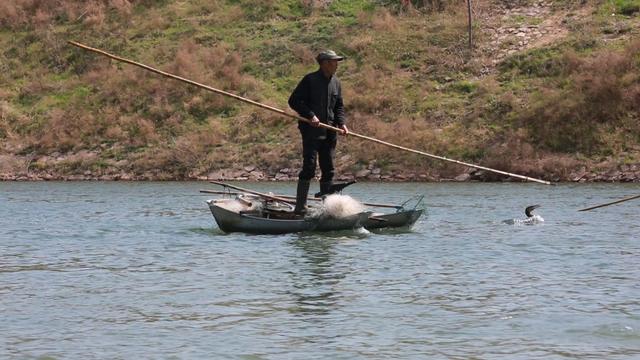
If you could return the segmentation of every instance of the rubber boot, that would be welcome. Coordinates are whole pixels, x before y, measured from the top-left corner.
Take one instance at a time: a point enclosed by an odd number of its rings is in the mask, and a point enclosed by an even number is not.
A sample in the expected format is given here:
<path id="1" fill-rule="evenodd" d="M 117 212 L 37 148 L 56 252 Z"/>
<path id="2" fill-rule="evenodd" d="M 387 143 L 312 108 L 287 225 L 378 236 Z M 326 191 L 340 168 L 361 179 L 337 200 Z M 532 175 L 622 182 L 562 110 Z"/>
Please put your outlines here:
<path id="1" fill-rule="evenodd" d="M 297 186 L 296 201 L 296 205 L 294 211 L 295 214 L 302 215 L 306 213 L 306 205 L 308 193 L 310 185 L 310 180 L 299 179 Z"/>

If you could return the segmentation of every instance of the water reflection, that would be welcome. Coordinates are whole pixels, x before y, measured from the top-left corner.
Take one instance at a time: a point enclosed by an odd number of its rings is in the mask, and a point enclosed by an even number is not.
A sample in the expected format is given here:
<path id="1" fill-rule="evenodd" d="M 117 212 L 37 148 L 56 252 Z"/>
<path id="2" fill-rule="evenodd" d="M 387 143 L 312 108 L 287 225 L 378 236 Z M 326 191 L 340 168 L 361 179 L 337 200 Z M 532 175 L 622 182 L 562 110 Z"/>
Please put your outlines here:
<path id="1" fill-rule="evenodd" d="M 335 253 L 336 240 L 310 235 L 300 235 L 291 241 L 291 245 L 298 250 L 299 257 L 291 259 L 292 265 L 291 276 L 293 289 L 290 293 L 295 299 L 296 307 L 291 311 L 304 315 L 326 315 L 338 308 L 341 295 L 338 289 L 340 280 L 346 276 L 335 262 L 336 251 Z"/>

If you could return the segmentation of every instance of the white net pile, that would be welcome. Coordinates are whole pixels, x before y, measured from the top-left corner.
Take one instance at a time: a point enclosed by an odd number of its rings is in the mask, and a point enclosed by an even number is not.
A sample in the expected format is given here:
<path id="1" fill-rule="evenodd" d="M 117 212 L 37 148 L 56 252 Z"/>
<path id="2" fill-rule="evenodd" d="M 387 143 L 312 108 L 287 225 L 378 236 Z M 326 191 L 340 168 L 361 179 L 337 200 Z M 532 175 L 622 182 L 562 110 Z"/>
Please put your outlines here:
<path id="1" fill-rule="evenodd" d="M 324 198 L 322 206 L 320 209 L 322 215 L 337 218 L 343 218 L 363 212 L 365 209 L 364 205 L 358 201 L 347 195 L 332 194 Z"/>
<path id="2" fill-rule="evenodd" d="M 259 197 L 254 197 L 250 196 L 240 195 L 233 199 L 223 199 L 216 202 L 216 206 L 217 205 L 232 212 L 238 213 L 241 211 L 257 211 L 262 210 L 263 204 Z"/>

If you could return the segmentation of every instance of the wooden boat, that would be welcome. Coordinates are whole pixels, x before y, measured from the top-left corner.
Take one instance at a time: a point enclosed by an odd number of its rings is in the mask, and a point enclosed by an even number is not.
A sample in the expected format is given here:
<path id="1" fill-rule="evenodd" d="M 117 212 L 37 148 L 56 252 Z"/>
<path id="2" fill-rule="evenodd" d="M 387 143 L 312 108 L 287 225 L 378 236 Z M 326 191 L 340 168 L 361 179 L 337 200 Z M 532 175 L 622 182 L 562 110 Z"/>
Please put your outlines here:
<path id="1" fill-rule="evenodd" d="M 396 208 L 394 213 L 373 213 L 369 211 L 365 211 L 340 217 L 332 216 L 322 212 L 319 207 L 311 207 L 307 216 L 300 216 L 293 213 L 293 202 L 288 196 L 264 194 L 221 183 L 216 183 L 223 186 L 242 191 L 238 192 L 201 190 L 201 192 L 219 194 L 234 195 L 234 198 L 212 199 L 207 202 L 215 220 L 222 231 L 227 232 L 240 232 L 256 234 L 278 234 L 315 231 L 322 232 L 330 231 L 347 230 L 363 227 L 369 230 L 393 228 L 410 228 L 419 218 L 424 211 L 418 207 L 422 202 L 423 196 L 413 198 L 398 206 L 379 204 L 365 204 L 365 205 Z M 412 200 L 416 203 L 412 208 L 408 208 L 407 204 Z"/>
<path id="2" fill-rule="evenodd" d="M 293 209 L 281 203 L 249 198 L 245 195 L 239 195 L 234 199 L 219 199 L 206 201 L 220 229 L 225 232 L 240 232 L 256 234 L 280 234 L 313 231 L 325 232 L 330 231 L 349 230 L 362 227 L 372 213 L 368 211 L 340 218 L 329 216 L 315 216 L 311 215 L 305 216 L 298 216 L 292 213 Z"/>

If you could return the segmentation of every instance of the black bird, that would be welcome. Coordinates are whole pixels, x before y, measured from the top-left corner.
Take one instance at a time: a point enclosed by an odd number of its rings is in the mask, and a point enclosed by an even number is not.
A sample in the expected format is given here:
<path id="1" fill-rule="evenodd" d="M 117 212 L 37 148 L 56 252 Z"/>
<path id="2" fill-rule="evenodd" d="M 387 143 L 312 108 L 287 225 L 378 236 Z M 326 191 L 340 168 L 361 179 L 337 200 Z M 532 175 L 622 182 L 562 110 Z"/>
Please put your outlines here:
<path id="1" fill-rule="evenodd" d="M 539 215 L 531 213 L 542 205 L 533 205 L 525 208 L 525 213 L 527 217 L 526 219 L 514 219 L 504 220 L 503 223 L 511 225 L 531 225 L 538 224 L 544 222 L 544 219 Z"/>
<path id="2" fill-rule="evenodd" d="M 539 204 L 535 205 L 529 206 L 525 208 L 525 213 L 528 218 L 531 218 L 535 216 L 532 213 L 532 211 L 540 207 L 541 207 L 541 205 L 537 205 Z"/>
<path id="3" fill-rule="evenodd" d="M 341 192 L 342 190 L 348 186 L 353 184 L 357 182 L 355 181 L 348 181 L 350 182 L 338 183 L 332 184 L 327 191 L 321 191 L 315 194 L 315 198 L 319 198 L 323 196 Z"/>

